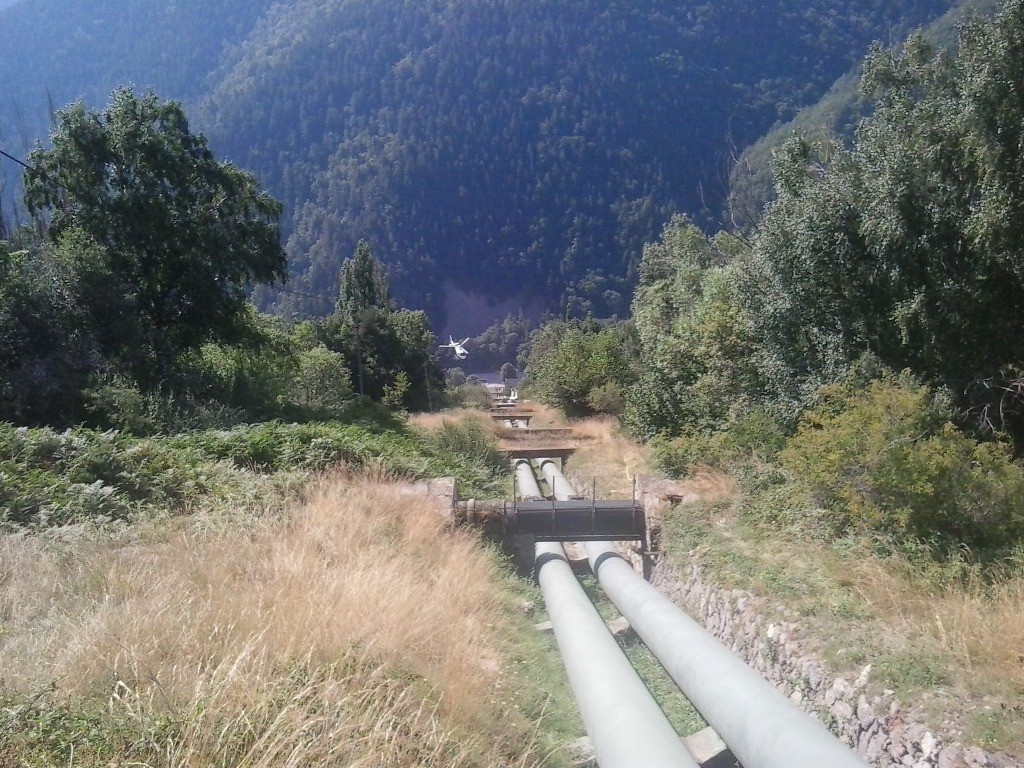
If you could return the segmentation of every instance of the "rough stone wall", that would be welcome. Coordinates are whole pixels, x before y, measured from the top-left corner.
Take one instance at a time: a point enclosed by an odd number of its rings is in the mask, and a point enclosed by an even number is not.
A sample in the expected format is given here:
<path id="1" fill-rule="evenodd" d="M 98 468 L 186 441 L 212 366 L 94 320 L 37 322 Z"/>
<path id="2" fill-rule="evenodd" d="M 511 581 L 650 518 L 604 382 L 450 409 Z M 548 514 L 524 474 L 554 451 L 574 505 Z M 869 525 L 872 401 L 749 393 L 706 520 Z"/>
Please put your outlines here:
<path id="1" fill-rule="evenodd" d="M 801 637 L 799 626 L 792 620 L 771 624 L 761 616 L 758 597 L 738 590 L 725 591 L 707 584 L 698 565 L 676 570 L 663 561 L 655 567 L 652 583 L 671 598 L 731 650 L 804 709 L 812 713 L 875 768 L 1024 768 L 1020 762 L 956 743 L 910 720 L 907 712 L 891 691 L 869 697 L 867 689 L 871 668 L 866 666 L 856 680 L 832 679 Z"/>

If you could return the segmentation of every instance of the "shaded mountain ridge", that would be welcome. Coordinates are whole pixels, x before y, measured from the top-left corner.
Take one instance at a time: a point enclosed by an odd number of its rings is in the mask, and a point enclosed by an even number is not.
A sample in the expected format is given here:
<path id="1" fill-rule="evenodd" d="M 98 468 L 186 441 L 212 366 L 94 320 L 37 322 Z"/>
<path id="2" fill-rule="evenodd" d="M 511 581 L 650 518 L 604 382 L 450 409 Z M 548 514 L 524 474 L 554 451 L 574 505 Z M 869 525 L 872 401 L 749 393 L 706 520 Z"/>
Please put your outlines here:
<path id="1" fill-rule="evenodd" d="M 768 4 L 655 1 L 639 6 L 619 0 L 543 0 L 525 5 L 504 0 L 322 0 L 132 3 L 127 0 L 42 0 L 13 6 L 0 14 L 0 43 L 25 49 L 22 63 L 7 61 L 1 70 L 15 100 L 38 102 L 48 83 L 58 81 L 57 103 L 83 96 L 91 101 L 126 79 L 185 102 L 219 154 L 253 171 L 286 206 L 292 278 L 289 293 L 261 294 L 262 304 L 288 315 L 322 314 L 332 307 L 340 264 L 363 238 L 389 266 L 397 300 L 441 317 L 447 287 L 475 295 L 603 315 L 625 312 L 643 243 L 653 240 L 673 211 L 712 223 L 724 200 L 731 155 L 817 97 L 862 56 L 872 40 L 892 38 L 943 13 L 947 0 L 864 3 L 780 0 Z M 0 136 L 10 134 L 17 117 L 0 113 Z M 56 52 L 60 54 L 36 73 L 30 64 Z"/>

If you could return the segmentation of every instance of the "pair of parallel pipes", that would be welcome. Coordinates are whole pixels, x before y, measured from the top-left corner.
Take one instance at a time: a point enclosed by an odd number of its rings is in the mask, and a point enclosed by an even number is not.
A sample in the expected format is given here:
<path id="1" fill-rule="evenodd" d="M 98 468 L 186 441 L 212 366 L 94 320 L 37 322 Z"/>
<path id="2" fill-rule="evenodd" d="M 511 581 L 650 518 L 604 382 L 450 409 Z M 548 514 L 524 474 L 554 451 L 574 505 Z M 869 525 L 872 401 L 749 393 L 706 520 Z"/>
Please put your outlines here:
<path id="1" fill-rule="evenodd" d="M 815 720 L 778 691 L 634 571 L 609 542 L 587 542 L 586 548 L 590 565 L 602 588 L 683 692 L 745 768 L 866 768 L 866 764 Z M 600 767 L 604 768 L 696 765 L 605 627 L 574 576 L 560 544 L 536 544 L 538 576 L 560 650 Z M 541 460 L 541 469 L 557 500 L 569 497 L 573 491 L 553 460 Z M 532 493 L 541 494 L 531 469 Z M 604 657 L 610 655 L 613 645 L 617 662 Z M 605 663 L 614 671 L 606 674 Z"/>
<path id="2" fill-rule="evenodd" d="M 577 580 L 561 543 L 535 544 L 537 576 L 570 684 L 599 765 L 605 768 L 696 768 L 698 765 L 640 679 Z M 541 467 L 556 499 L 565 500 L 572 495 L 571 488 L 552 461 L 541 461 Z M 529 462 L 521 461 L 515 466 L 521 497 L 543 498 Z"/>

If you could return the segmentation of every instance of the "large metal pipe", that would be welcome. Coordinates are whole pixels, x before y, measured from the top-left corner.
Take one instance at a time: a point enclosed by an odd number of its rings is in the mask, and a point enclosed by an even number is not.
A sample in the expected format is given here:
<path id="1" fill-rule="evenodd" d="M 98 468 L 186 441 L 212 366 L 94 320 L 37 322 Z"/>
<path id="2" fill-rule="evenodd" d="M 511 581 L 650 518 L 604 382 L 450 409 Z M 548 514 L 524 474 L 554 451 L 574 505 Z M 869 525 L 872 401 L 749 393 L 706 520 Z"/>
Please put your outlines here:
<path id="1" fill-rule="evenodd" d="M 561 543 L 537 543 L 535 547 L 537 576 L 570 684 L 599 765 L 603 768 L 652 768 L 656 766 L 694 768 L 698 766 L 633 668 L 575 577 Z M 561 481 L 552 482 L 555 474 L 544 473 L 557 498 L 572 496 L 572 490 L 553 462 L 548 461 Z"/>
<path id="2" fill-rule="evenodd" d="M 602 588 L 708 723 L 721 737 L 744 768 L 865 768 L 866 764 L 815 720 L 780 693 L 667 598 L 642 579 L 608 542 L 588 542 L 586 548 L 591 566 Z"/>
<path id="3" fill-rule="evenodd" d="M 694 768 L 698 766 L 626 658 L 574 575 L 560 543 L 537 543 L 535 550 L 538 579 L 571 687 L 599 765 L 604 768 Z"/>
<path id="4" fill-rule="evenodd" d="M 725 742 L 744 768 L 865 768 L 866 764 L 815 720 L 802 711 L 633 570 L 632 566 L 607 541 L 585 543 L 591 567 L 606 593 L 691 702 Z M 549 460 L 541 464 L 550 485 L 570 495 L 573 491 L 554 462 Z"/>
<path id="5" fill-rule="evenodd" d="M 562 473 L 555 461 L 549 458 L 538 459 L 538 462 L 542 472 L 556 500 L 568 500 L 575 496 L 574 491 Z"/>
<path id="6" fill-rule="evenodd" d="M 536 544 L 537 577 L 569 682 L 599 765 L 603 768 L 636 768 L 659 767 L 696 768 L 697 764 L 638 676 L 573 573 L 561 543 Z M 553 462 L 541 459 L 542 470 L 546 461 L 554 468 L 554 473 L 544 472 L 557 500 L 572 497 L 572 489 Z"/>
<path id="7" fill-rule="evenodd" d="M 533 470 L 531 463 L 527 460 L 518 460 L 515 465 L 516 485 L 520 499 L 542 499 L 543 495 Z"/>

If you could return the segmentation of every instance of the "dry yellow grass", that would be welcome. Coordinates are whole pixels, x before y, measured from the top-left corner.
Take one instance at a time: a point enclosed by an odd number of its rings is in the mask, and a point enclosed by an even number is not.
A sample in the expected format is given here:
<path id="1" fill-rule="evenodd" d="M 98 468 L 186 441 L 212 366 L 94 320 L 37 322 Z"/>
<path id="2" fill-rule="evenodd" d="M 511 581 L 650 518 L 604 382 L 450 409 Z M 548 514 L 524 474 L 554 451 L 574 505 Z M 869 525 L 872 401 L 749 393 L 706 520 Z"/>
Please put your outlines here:
<path id="1" fill-rule="evenodd" d="M 998 581 L 984 580 L 969 566 L 911 561 L 899 556 L 880 557 L 869 545 L 850 542 L 838 547 L 758 527 L 746 527 L 728 505 L 680 508 L 678 522 L 687 517 L 685 534 L 674 543 L 711 569 L 713 580 L 725 587 L 746 589 L 796 613 L 811 648 L 817 648 L 836 673 L 855 678 L 864 665 L 873 664 L 872 680 L 878 689 L 892 688 L 917 717 L 944 735 L 962 739 L 965 743 L 1003 750 L 1019 756 L 1024 754 L 1024 708 L 1019 704 L 1024 688 L 1024 576 L 1019 569 Z M 672 525 L 674 537 L 683 531 Z"/>
<path id="2" fill-rule="evenodd" d="M 570 425 L 562 413 L 558 410 L 554 408 L 535 401 L 522 401 L 522 406 L 526 409 L 532 411 L 533 415 L 530 422 L 530 427 L 564 427 Z"/>
<path id="3" fill-rule="evenodd" d="M 26 693 L 57 682 L 57 695 L 69 701 L 108 702 L 111 710 L 144 723 L 157 716 L 175 721 L 179 734 L 172 742 L 153 746 L 153 765 L 352 766 L 531 765 L 535 760 L 523 719 L 503 709 L 502 629 L 494 621 L 502 612 L 495 588 L 495 566 L 471 536 L 440 535 L 441 518 L 429 503 L 368 480 L 337 478 L 325 482 L 302 507 L 205 524 L 200 516 L 171 537 L 152 536 L 129 545 L 99 536 L 67 543 L 11 536 L 0 544 L 0 627 L 0 682 Z"/>
<path id="4" fill-rule="evenodd" d="M 1017 574 L 998 582 L 986 581 L 968 571 L 955 579 L 943 578 L 938 565 L 935 574 L 922 573 L 904 561 L 866 557 L 850 563 L 855 572 L 853 585 L 875 614 L 889 627 L 920 645 L 939 651 L 951 660 L 952 678 L 960 689 L 979 693 L 984 689 L 1000 692 L 1024 693 L 1024 574 Z"/>
<path id="5" fill-rule="evenodd" d="M 634 478 L 639 474 L 650 473 L 650 456 L 647 447 L 623 435 L 620 430 L 617 419 L 610 417 L 594 417 L 575 421 L 571 424 L 579 444 L 568 464 L 568 471 L 572 482 L 579 491 L 589 495 L 596 481 L 598 495 L 605 498 L 628 498 L 632 495 Z"/>
<path id="6" fill-rule="evenodd" d="M 478 409 L 466 408 L 457 408 L 439 412 L 412 414 L 409 419 L 410 426 L 425 432 L 435 432 L 441 429 L 444 423 L 461 423 L 468 420 L 477 422 L 487 434 L 497 438 L 501 430 L 499 424 L 487 413 Z"/>

